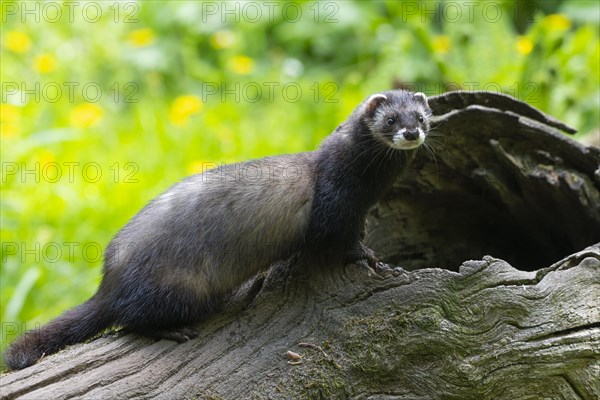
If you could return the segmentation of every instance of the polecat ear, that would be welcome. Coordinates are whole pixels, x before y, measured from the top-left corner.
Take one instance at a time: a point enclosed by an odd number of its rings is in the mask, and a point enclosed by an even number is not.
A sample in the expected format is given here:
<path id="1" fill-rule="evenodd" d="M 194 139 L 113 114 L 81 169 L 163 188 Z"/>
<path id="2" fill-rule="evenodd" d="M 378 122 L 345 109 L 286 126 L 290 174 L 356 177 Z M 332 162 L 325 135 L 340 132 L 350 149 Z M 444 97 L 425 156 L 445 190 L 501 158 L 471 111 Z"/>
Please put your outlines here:
<path id="1" fill-rule="evenodd" d="M 413 99 L 417 101 L 422 103 L 426 108 L 429 108 L 427 97 L 424 93 L 420 92 L 417 92 L 413 94 Z"/>
<path id="2" fill-rule="evenodd" d="M 374 115 L 374 114 L 376 110 L 383 102 L 387 100 L 387 98 L 385 95 L 378 93 L 379 94 L 374 94 L 369 97 L 366 102 L 365 111 L 365 113 L 369 115 L 370 116 Z"/>

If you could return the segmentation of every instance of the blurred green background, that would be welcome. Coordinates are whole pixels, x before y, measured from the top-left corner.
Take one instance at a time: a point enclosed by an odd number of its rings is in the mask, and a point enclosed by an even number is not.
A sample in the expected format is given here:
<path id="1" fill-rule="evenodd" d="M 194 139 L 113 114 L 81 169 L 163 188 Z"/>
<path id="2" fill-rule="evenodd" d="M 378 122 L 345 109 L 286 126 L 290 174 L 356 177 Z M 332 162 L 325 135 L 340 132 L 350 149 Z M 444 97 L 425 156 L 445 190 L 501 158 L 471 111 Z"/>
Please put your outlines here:
<path id="1" fill-rule="evenodd" d="M 596 1 L 450 2 L 418 1 L 269 3 L 265 2 L 133 1 L 59 2 L 3 1 L 1 33 L 1 226 L 2 256 L 0 290 L 1 350 L 23 330 L 45 322 L 92 295 L 101 279 L 101 252 L 111 238 L 145 203 L 184 176 L 201 171 L 209 163 L 231 162 L 268 155 L 311 150 L 368 94 L 400 85 L 432 95 L 457 88 L 502 91 L 527 102 L 577 128 L 584 141 L 599 137 L 600 83 L 599 7 Z"/>

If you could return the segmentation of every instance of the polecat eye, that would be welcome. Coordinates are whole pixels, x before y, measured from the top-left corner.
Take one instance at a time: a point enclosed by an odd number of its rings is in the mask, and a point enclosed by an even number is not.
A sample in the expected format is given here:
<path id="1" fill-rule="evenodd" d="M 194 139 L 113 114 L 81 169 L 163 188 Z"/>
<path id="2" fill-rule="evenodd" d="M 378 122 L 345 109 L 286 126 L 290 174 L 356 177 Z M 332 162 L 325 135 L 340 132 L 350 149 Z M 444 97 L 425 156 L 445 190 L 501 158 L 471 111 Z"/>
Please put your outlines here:
<path id="1" fill-rule="evenodd" d="M 424 119 L 422 115 L 418 115 L 418 117 L 417 117 L 419 122 L 422 123 L 424 122 Z"/>
<path id="2" fill-rule="evenodd" d="M 388 126 L 392 126 L 395 122 L 395 119 L 393 118 L 388 118 L 386 122 L 386 123 Z"/>

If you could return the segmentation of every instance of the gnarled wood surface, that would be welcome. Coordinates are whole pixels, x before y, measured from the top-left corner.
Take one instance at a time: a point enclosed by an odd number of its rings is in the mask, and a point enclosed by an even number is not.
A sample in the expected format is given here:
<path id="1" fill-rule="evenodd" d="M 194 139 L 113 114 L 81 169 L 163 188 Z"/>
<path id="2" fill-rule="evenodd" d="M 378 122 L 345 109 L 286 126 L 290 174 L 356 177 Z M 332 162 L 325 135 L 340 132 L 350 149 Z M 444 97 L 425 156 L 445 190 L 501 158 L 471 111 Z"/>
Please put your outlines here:
<path id="1" fill-rule="evenodd" d="M 352 266 L 306 274 L 282 262 L 247 284 L 227 306 L 199 326 L 200 338 L 180 345 L 166 341 L 159 342 L 120 333 L 108 334 L 89 343 L 72 346 L 24 370 L 0 376 L 0 398 L 75 398 L 224 398 L 489 399 L 600 399 L 600 243 L 600 150 L 581 146 L 557 131 L 570 129 L 511 97 L 487 93 L 452 93 L 430 99 L 436 115 L 435 162 L 420 151 L 389 197 L 372 212 L 367 231 L 368 243 L 387 259 L 408 268 L 429 267 L 408 272 L 396 269 L 376 274 Z M 290 365 L 287 350 L 303 355 L 301 363 Z"/>

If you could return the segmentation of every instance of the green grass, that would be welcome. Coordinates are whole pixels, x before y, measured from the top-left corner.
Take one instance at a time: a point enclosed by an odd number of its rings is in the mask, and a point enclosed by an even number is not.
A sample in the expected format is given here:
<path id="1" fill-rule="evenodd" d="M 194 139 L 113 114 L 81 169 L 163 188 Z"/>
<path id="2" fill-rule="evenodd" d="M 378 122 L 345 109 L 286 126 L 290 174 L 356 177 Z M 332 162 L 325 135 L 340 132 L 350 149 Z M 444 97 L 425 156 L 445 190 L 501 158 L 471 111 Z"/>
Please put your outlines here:
<path id="1" fill-rule="evenodd" d="M 452 87 L 497 89 L 526 101 L 579 129 L 582 135 L 597 134 L 600 119 L 598 9 L 595 2 L 558 2 L 555 10 L 535 9 L 519 34 L 510 12 L 516 5 L 503 1 L 504 17 L 492 23 L 475 12 L 474 21 L 451 22 L 404 13 L 400 2 L 339 2 L 333 23 L 324 22 L 324 8 L 315 23 L 315 3 L 301 2 L 304 17 L 293 23 L 278 14 L 273 20 L 222 24 L 217 20 L 202 21 L 202 6 L 200 2 L 143 2 L 134 23 L 124 23 L 122 13 L 118 22 L 109 12 L 112 2 L 102 3 L 106 14 L 94 24 L 79 18 L 50 22 L 20 21 L 21 14 L 9 15 L 7 4 L 23 5 L 19 2 L 2 2 L 2 136 L 1 226 L 0 317 L 2 324 L 1 350 L 22 330 L 44 322 L 91 296 L 100 281 L 102 259 L 93 251 L 104 248 L 111 238 L 146 202 L 181 178 L 198 171 L 203 162 L 232 162 L 269 155 L 311 150 L 370 92 L 388 89 L 394 81 L 406 83 L 431 95 Z M 64 91 L 55 103 L 51 93 L 39 94 L 40 100 L 14 92 L 14 83 L 30 90 L 37 84 L 49 89 L 57 83 Z M 103 97 L 90 107 L 82 89 L 87 83 L 100 88 Z M 232 89 L 247 87 L 247 92 L 237 90 L 239 96 L 206 93 L 213 83 Z M 72 97 L 66 93 L 65 81 L 79 84 Z M 290 101 L 295 86 L 303 91 L 297 101 Z M 62 167 L 61 179 L 54 179 L 55 165 Z M 259 100 L 253 103 L 255 88 L 263 90 Z M 287 83 L 291 92 L 282 91 Z"/>

